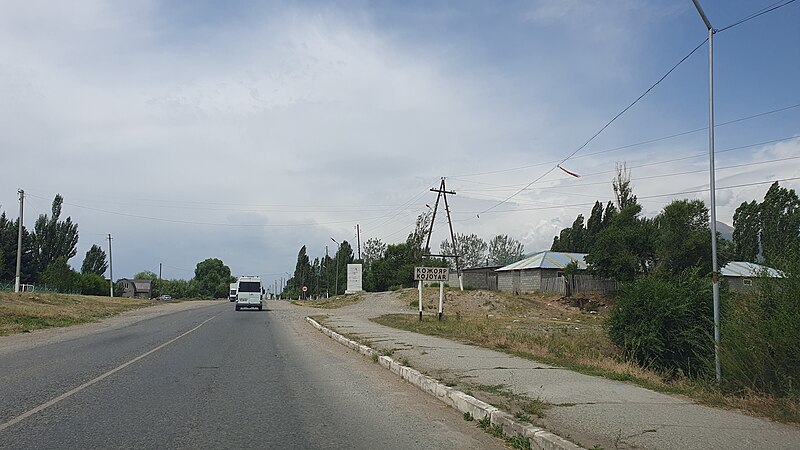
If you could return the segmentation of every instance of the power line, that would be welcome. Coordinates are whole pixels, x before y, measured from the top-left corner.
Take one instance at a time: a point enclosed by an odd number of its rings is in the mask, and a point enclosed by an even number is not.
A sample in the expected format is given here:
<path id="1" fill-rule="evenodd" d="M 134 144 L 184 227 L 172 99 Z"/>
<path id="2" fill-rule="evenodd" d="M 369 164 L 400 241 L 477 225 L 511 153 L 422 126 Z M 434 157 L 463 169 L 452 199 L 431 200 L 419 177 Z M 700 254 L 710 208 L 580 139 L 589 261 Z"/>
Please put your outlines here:
<path id="1" fill-rule="evenodd" d="M 653 89 L 665 79 L 678 67 L 706 43 L 709 40 L 706 38 L 672 67 L 657 81 L 652 85 L 643 93 L 610 120 L 582 145 L 560 161 L 558 164 L 561 164 L 573 157 L 590 143 L 614 122 L 643 98 Z M 488 208 L 482 212 L 478 214 L 478 218 L 481 213 L 488 212 L 511 199 L 535 183 L 542 179 L 558 167 L 555 165 L 544 173 L 529 183 L 525 188 L 521 189 L 508 197 L 504 200 Z"/>
<path id="2" fill-rule="evenodd" d="M 555 206 L 528 208 L 519 208 L 496 211 L 493 213 L 502 213 L 528 211 L 543 210 L 581 206 L 594 205 L 594 201 L 589 203 L 580 203 Z M 771 184 L 777 182 L 793 181 L 800 180 L 800 177 L 792 177 L 787 178 L 758 182 L 746 183 L 721 187 L 717 187 L 717 190 L 734 189 L 744 187 L 748 187 L 767 184 Z M 702 189 L 682 191 L 662 194 L 658 194 L 646 196 L 637 196 L 637 199 L 648 199 L 696 193 L 705 193 L 709 190 L 707 187 Z M 473 211 L 471 212 L 464 212 L 464 214 L 474 214 L 477 212 Z"/>
<path id="3" fill-rule="evenodd" d="M 784 138 L 766 141 L 721 150 L 714 152 L 717 154 L 729 152 L 768 144 L 800 139 L 800 136 L 793 136 Z M 456 179 L 465 182 L 492 186 L 496 189 L 468 189 L 470 188 L 459 189 L 463 192 L 500 191 L 510 189 L 515 189 L 522 185 L 500 185 L 470 180 L 464 180 Z M 640 165 L 630 166 L 631 169 L 637 168 L 650 167 L 663 164 L 701 157 L 706 154 L 702 152 L 694 155 L 670 159 Z M 754 162 L 735 166 L 729 166 L 718 168 L 721 169 L 732 167 L 736 167 L 781 161 L 795 159 L 793 157 Z M 602 184 L 606 184 L 606 182 L 587 183 L 579 182 L 579 183 L 563 186 L 557 186 L 566 188 L 579 187 L 583 187 Z M 614 173 L 614 170 L 585 174 L 580 177 L 585 178 L 606 174 Z M 668 176 L 672 174 L 665 174 L 654 176 L 633 178 L 631 181 Z M 573 177 L 564 177 L 547 182 L 556 182 L 562 180 L 576 181 Z M 535 189 L 546 189 L 544 187 Z"/>
<path id="4" fill-rule="evenodd" d="M 794 2 L 796 0 L 788 0 L 782 3 L 777 2 L 754 13 L 732 24 L 714 31 L 717 33 L 719 33 L 727 30 L 742 24 L 748 21 L 756 18 L 760 16 L 776 10 Z"/>
<path id="5" fill-rule="evenodd" d="M 634 143 L 579 155 L 572 158 L 573 160 L 630 148 L 662 141 L 695 133 L 708 130 L 707 126 L 663 136 Z M 551 160 L 546 162 L 517 166 L 511 168 L 501 169 L 490 171 L 450 176 L 450 179 L 465 181 L 463 178 L 509 172 L 558 163 L 561 160 Z M 715 124 L 715 129 L 720 127 L 729 125 L 793 109 L 800 107 L 800 103 L 788 106 L 743 117 Z"/>

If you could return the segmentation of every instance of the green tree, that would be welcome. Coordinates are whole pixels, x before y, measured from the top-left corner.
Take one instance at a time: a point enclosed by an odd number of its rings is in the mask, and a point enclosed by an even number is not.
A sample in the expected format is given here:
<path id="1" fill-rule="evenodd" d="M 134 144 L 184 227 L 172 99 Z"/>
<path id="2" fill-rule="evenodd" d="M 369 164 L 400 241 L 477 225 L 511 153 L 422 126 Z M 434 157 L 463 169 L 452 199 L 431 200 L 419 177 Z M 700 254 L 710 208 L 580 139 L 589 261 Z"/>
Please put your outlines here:
<path id="1" fill-rule="evenodd" d="M 489 242 L 488 249 L 489 264 L 504 266 L 520 260 L 524 255 L 524 246 L 518 241 L 506 235 L 497 235 Z"/>
<path id="2" fill-rule="evenodd" d="M 652 222 L 645 218 L 640 218 L 641 207 L 637 203 L 628 206 L 614 216 L 609 225 L 600 232 L 586 257 L 587 263 L 592 271 L 602 277 L 614 279 L 620 281 L 630 281 L 642 274 L 646 273 L 652 268 L 654 249 L 654 228 Z"/>
<path id="3" fill-rule="evenodd" d="M 305 245 L 303 245 L 298 253 L 295 269 L 292 277 L 287 282 L 287 287 L 286 292 L 288 296 L 295 296 L 299 295 L 303 286 L 311 279 L 312 269 Z"/>
<path id="4" fill-rule="evenodd" d="M 627 168 L 625 163 L 616 163 L 616 174 L 612 184 L 613 190 L 615 194 L 616 204 L 617 207 L 620 211 L 631 205 L 637 204 L 637 197 L 633 194 L 630 182 L 630 172 Z"/>
<path id="5" fill-rule="evenodd" d="M 334 264 L 339 267 L 337 271 L 335 268 L 335 276 L 338 276 L 338 283 L 336 282 L 337 278 L 334 278 L 334 282 L 331 286 L 331 289 L 336 290 L 335 295 L 341 294 L 345 292 L 347 285 L 347 265 L 353 263 L 354 257 L 352 246 L 350 245 L 348 241 L 344 240 L 338 247 L 334 260 Z"/>
<path id="6" fill-rule="evenodd" d="M 484 266 L 486 262 L 487 243 L 475 234 L 468 235 L 456 233 L 455 237 L 456 241 L 455 247 L 449 240 L 443 241 L 440 245 L 441 253 L 447 255 L 458 255 L 461 263 L 462 268 L 470 268 Z M 455 260 L 451 258 L 448 260 L 453 265 Z"/>
<path id="7" fill-rule="evenodd" d="M 158 279 L 158 275 L 151 271 L 146 270 L 138 273 L 134 275 L 134 279 L 141 280 L 149 280 L 153 281 Z"/>
<path id="8" fill-rule="evenodd" d="M 586 224 L 586 251 L 593 243 L 595 238 L 603 228 L 603 206 L 598 200 L 593 207 L 589 218 Z"/>
<path id="9" fill-rule="evenodd" d="M 80 274 L 80 292 L 85 295 L 108 296 L 109 294 L 109 282 L 101 275 L 96 273 L 89 272 Z"/>
<path id="10" fill-rule="evenodd" d="M 667 372 L 679 371 L 690 375 L 706 373 L 709 368 L 708 360 L 713 360 L 713 341 L 711 334 L 713 329 L 711 293 L 711 285 L 706 278 L 699 276 L 695 269 L 675 277 L 646 276 L 625 284 L 616 299 L 608 321 L 608 329 L 611 340 L 642 365 Z"/>
<path id="11" fill-rule="evenodd" d="M 655 222 L 657 233 L 655 249 L 656 251 L 657 269 L 676 276 L 690 267 L 698 267 L 703 274 L 711 273 L 711 246 L 708 209 L 701 200 L 677 200 L 664 207 L 663 211 L 656 217 Z"/>
<path id="12" fill-rule="evenodd" d="M 785 260 L 797 260 L 800 256 L 800 200 L 794 190 L 782 188 L 776 181 L 768 190 L 759 208 L 761 223 L 761 240 L 765 262 L 769 265 L 777 266 L 782 264 Z"/>
<path id="13" fill-rule="evenodd" d="M 408 246 L 408 250 L 411 252 L 410 257 L 415 260 L 420 260 L 425 253 L 429 253 L 430 248 L 424 248 L 425 243 L 430 232 L 432 217 L 432 212 L 428 211 L 421 214 L 417 217 L 414 230 L 407 238 L 406 242 Z"/>
<path id="14" fill-rule="evenodd" d="M 100 246 L 95 244 L 87 251 L 81 267 L 81 273 L 84 274 L 92 273 L 94 274 L 103 275 L 107 269 L 106 255 Z"/>
<path id="15" fill-rule="evenodd" d="M 229 288 L 229 284 L 236 280 L 231 275 L 230 268 L 223 263 L 220 259 L 214 258 L 209 258 L 197 264 L 194 278 L 197 285 L 198 293 L 201 297 L 222 298 L 227 298 Z"/>
<path id="16" fill-rule="evenodd" d="M 734 258 L 741 261 L 756 262 L 759 253 L 761 224 L 760 223 L 759 204 L 754 200 L 750 202 L 743 202 L 736 210 L 733 217 L 733 223 L 734 229 L 732 238 L 733 240 L 733 246 Z"/>
<path id="17" fill-rule="evenodd" d="M 0 214 L 0 280 L 7 281 L 15 280 L 16 274 L 16 264 L 18 233 L 18 226 L 19 220 L 11 221 L 7 219 L 5 212 Z M 21 269 L 21 280 L 24 284 L 32 282 L 37 271 L 34 262 L 32 238 L 27 230 L 23 225 Z"/>
<path id="18" fill-rule="evenodd" d="M 63 293 L 75 293 L 81 291 L 81 279 L 80 275 L 68 265 L 66 257 L 61 256 L 51 263 L 40 275 L 40 281 L 44 283 L 48 288 L 53 289 Z"/>
<path id="19" fill-rule="evenodd" d="M 44 214 L 40 215 L 35 223 L 32 235 L 34 246 L 34 252 L 35 264 L 40 270 L 45 269 L 60 257 L 64 257 L 67 261 L 76 255 L 77 250 L 78 234 L 78 226 L 72 222 L 70 217 L 63 221 L 59 220 L 62 211 L 63 197 L 58 193 L 52 202 L 51 216 Z"/>
<path id="20" fill-rule="evenodd" d="M 368 271 L 371 263 L 381 258 L 385 253 L 387 246 L 379 238 L 370 238 L 365 242 L 362 254 L 364 267 Z"/>

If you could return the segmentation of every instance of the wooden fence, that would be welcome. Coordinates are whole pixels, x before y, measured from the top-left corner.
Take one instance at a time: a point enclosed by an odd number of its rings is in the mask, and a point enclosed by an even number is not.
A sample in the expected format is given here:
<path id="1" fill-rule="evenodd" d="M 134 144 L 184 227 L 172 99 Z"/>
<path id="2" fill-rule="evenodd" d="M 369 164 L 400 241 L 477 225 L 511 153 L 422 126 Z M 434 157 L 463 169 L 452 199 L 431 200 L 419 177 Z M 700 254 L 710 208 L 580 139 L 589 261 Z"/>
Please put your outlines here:
<path id="1" fill-rule="evenodd" d="M 584 293 L 592 293 L 611 294 L 616 293 L 619 289 L 619 282 L 611 280 L 600 280 L 587 275 L 565 275 L 564 277 L 548 278 L 543 278 L 541 281 L 540 291 L 544 292 L 559 293 L 566 296 Z"/>

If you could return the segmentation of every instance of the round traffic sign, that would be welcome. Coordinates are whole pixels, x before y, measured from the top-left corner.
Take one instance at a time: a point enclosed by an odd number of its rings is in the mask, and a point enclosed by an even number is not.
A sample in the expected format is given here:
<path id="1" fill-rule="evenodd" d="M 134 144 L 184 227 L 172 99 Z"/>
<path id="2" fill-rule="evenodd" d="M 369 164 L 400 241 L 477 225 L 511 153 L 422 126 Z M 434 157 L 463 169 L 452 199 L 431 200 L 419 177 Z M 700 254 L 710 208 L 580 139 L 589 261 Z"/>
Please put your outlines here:
<path id="1" fill-rule="evenodd" d="M 303 292 L 306 292 L 308 290 L 307 286 L 303 286 L 302 289 Z"/>

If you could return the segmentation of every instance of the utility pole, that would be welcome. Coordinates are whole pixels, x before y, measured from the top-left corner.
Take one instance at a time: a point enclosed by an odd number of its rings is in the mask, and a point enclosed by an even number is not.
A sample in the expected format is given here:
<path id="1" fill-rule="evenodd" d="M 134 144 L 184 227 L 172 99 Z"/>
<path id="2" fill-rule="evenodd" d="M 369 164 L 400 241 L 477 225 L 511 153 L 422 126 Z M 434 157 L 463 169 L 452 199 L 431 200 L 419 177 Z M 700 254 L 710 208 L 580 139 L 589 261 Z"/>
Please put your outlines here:
<path id="1" fill-rule="evenodd" d="M 437 192 L 437 197 L 434 208 L 430 227 L 425 246 L 425 256 L 451 257 L 455 257 L 456 268 L 460 286 L 460 290 L 464 291 L 463 284 L 462 274 L 460 266 L 460 258 L 453 229 L 449 207 L 446 196 L 448 194 L 453 195 L 457 194 L 453 191 L 447 191 L 445 183 L 445 178 L 442 178 L 439 189 L 430 188 L 430 191 Z M 440 198 L 443 198 L 449 226 L 454 255 L 438 255 L 430 254 L 430 241 Z"/>
<path id="2" fill-rule="evenodd" d="M 159 263 L 159 272 L 158 279 L 161 280 L 162 278 L 162 263 Z"/>
<path id="3" fill-rule="evenodd" d="M 24 190 L 20 189 L 18 190 L 19 196 L 19 205 L 20 203 L 19 212 L 17 253 L 15 277 L 15 292 L 20 292 L 21 269 L 21 265 L 23 226 L 24 193 Z"/>
<path id="4" fill-rule="evenodd" d="M 110 233 L 108 235 L 109 258 L 110 285 L 110 297 L 114 298 L 113 279 L 113 270 L 112 247 L 112 237 Z"/>
<path id="5" fill-rule="evenodd" d="M 722 380 L 722 372 L 719 359 L 720 348 L 719 325 L 719 268 L 717 262 L 717 198 L 716 193 L 717 189 L 714 172 L 714 33 L 718 32 L 712 26 L 698 0 L 692 0 L 708 31 L 708 152 L 709 192 L 711 203 L 709 210 L 711 214 L 710 220 L 711 236 L 711 286 L 714 297 L 714 367 L 719 384 Z"/>
<path id="6" fill-rule="evenodd" d="M 361 260 L 360 238 L 360 228 L 359 224 L 356 225 L 357 237 L 357 241 L 358 255 L 358 259 Z"/>
<path id="7" fill-rule="evenodd" d="M 326 298 L 329 298 L 329 278 L 327 275 L 327 268 L 326 266 L 325 275 L 325 282 L 326 294 Z M 327 261 L 329 257 L 328 248 L 327 244 L 325 247 L 325 261 Z"/>
<path id="8" fill-rule="evenodd" d="M 708 31 L 709 54 L 708 59 L 709 101 L 709 163 L 710 185 L 710 223 L 712 258 L 712 279 L 714 326 L 715 356 L 715 373 L 717 382 L 721 383 L 720 344 L 720 315 L 719 292 L 719 276 L 717 254 L 716 200 L 715 195 L 714 127 L 714 106 L 713 83 L 713 37 L 716 31 L 697 0 L 692 0 Z"/>
<path id="9" fill-rule="evenodd" d="M 337 243 L 336 264 L 335 286 L 335 295 L 338 295 L 338 274 L 339 262 L 340 244 L 335 239 L 331 237 L 331 240 L 336 243 Z"/>

